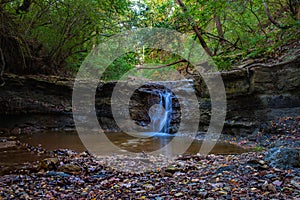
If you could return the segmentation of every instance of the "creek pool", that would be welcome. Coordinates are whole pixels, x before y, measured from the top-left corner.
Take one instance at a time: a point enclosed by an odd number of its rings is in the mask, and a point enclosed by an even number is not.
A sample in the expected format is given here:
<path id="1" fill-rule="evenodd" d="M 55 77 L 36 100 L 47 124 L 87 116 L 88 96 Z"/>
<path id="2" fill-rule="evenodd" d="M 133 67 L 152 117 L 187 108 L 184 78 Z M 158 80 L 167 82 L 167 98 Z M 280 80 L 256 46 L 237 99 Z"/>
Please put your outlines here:
<path id="1" fill-rule="evenodd" d="M 27 135 L 20 138 L 20 141 L 35 146 L 40 145 L 44 148 L 49 150 L 53 150 L 62 148 L 69 149 L 79 152 L 87 150 L 80 139 L 76 131 L 44 131 L 46 132 L 36 133 L 31 135 Z M 134 152 L 147 152 L 156 150 L 167 144 L 174 136 L 169 134 L 159 133 L 155 134 L 151 137 L 134 137 L 130 135 L 123 133 L 115 132 L 110 133 L 106 133 L 106 135 L 111 142 L 118 147 L 119 151 L 113 153 L 123 153 L 127 151 Z M 222 142 L 217 142 L 216 144 L 210 153 L 213 154 L 240 154 L 246 152 L 246 150 L 236 145 Z M 194 154 L 198 153 L 200 148 L 203 141 L 199 140 L 194 140 L 188 149 L 186 153 Z M 110 145 L 105 141 L 101 142 L 94 145 L 101 147 L 101 151 L 105 154 L 106 153 L 112 153 L 110 152 L 104 152 L 106 151 L 110 151 L 110 148 L 105 148 Z M 148 134 L 146 133 L 142 133 L 143 135 Z M 184 140 L 183 136 L 181 140 Z"/>
<path id="2" fill-rule="evenodd" d="M 26 134 L 17 139 L 19 139 L 21 143 L 26 143 L 35 146 L 40 146 L 45 149 L 49 150 L 62 149 L 70 149 L 77 152 L 82 152 L 87 150 L 76 131 L 45 131 L 32 134 Z M 123 154 L 128 151 L 133 152 L 149 152 L 160 148 L 168 143 L 174 136 L 168 134 L 160 133 L 156 134 L 152 137 L 141 137 L 143 138 L 134 137 L 130 135 L 122 133 L 107 133 L 106 135 L 112 143 L 118 147 L 117 151 L 113 153 L 119 154 Z M 8 173 L 9 170 L 22 166 L 23 163 L 28 162 L 33 162 L 39 160 L 44 159 L 46 155 L 38 155 L 34 152 L 27 151 L 25 147 L 13 145 L 14 141 L 10 141 L 6 144 L 13 144 L 9 146 L 2 145 L 0 149 L 0 174 Z M 240 154 L 246 152 L 246 150 L 236 145 L 222 142 L 217 142 L 210 154 Z M 194 140 L 185 153 L 194 154 L 198 153 L 202 143 L 200 140 Z M 101 147 L 102 154 L 112 153 L 110 149 L 106 141 L 101 142 L 96 144 Z M 143 132 L 144 136 L 148 134 Z"/>

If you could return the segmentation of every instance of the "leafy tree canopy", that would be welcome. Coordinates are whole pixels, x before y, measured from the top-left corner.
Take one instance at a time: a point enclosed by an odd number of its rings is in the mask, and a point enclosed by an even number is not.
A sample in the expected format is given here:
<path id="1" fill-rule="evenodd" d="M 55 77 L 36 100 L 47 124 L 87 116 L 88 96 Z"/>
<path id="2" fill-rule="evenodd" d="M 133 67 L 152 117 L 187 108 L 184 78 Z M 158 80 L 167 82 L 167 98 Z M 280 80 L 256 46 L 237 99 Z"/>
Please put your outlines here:
<path id="1" fill-rule="evenodd" d="M 67 72 L 76 70 L 90 50 L 100 42 L 121 31 L 144 27 L 159 27 L 173 29 L 189 35 L 202 45 L 205 50 L 214 60 L 220 69 L 228 69 L 234 64 L 238 64 L 245 59 L 259 59 L 263 62 L 276 58 L 280 60 L 288 59 L 297 52 L 293 45 L 300 40 L 300 0 L 250 0 L 242 1 L 220 0 L 105 0 L 92 0 L 88 1 L 74 0 L 0 0 L 0 55 L 2 66 L 2 72 L 5 66 L 7 71 L 26 73 L 47 73 L 51 74 L 63 71 Z M 109 71 L 103 75 L 105 79 L 117 79 L 121 73 L 145 62 L 152 63 L 158 62 L 162 64 L 177 63 L 172 67 L 188 72 L 188 63 L 178 62 L 179 57 L 159 50 L 147 49 L 142 51 L 132 52 L 115 61 Z M 287 53 L 288 57 L 282 54 Z M 160 55 L 165 55 L 162 59 Z"/>

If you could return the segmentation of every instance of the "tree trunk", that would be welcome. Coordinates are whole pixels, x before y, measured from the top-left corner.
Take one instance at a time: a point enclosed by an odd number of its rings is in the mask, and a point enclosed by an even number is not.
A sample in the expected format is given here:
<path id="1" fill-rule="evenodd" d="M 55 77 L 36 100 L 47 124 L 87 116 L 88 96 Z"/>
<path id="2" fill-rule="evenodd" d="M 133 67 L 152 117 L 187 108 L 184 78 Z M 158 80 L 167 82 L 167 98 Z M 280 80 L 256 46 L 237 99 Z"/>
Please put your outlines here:
<path id="1" fill-rule="evenodd" d="M 220 16 L 217 15 L 217 13 L 214 14 L 214 18 L 216 26 L 216 27 L 218 34 L 218 35 L 220 38 L 224 38 L 224 33 L 222 28 L 221 19 L 220 21 Z M 221 41 L 222 43 L 222 40 Z"/>
<path id="2" fill-rule="evenodd" d="M 193 29 L 197 36 L 199 40 L 201 45 L 204 49 L 206 53 L 210 56 L 214 56 L 214 55 L 207 45 L 207 44 L 204 39 L 201 33 L 201 32 L 197 26 L 194 21 L 188 14 L 187 9 L 184 4 L 181 0 L 177 0 L 178 5 L 182 8 L 183 12 L 187 15 L 187 19 L 190 24 L 191 24 Z"/>
<path id="3" fill-rule="evenodd" d="M 268 5 L 266 3 L 264 0 L 262 0 L 263 4 L 265 8 L 265 11 L 270 22 L 276 26 L 277 28 L 284 29 L 288 29 L 292 27 L 290 26 L 283 26 L 279 23 L 271 16 Z"/>

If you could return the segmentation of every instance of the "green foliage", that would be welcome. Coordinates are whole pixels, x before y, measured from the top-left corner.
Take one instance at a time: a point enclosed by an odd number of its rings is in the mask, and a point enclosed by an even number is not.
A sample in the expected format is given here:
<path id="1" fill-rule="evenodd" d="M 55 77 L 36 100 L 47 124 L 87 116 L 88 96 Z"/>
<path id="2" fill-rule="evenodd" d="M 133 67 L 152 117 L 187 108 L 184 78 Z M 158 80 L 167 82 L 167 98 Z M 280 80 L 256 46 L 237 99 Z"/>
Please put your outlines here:
<path id="1" fill-rule="evenodd" d="M 127 53 L 121 57 L 117 58 L 105 71 L 102 75 L 101 79 L 106 81 L 115 80 L 120 80 L 122 76 L 128 72 L 129 70 L 133 69 L 135 64 L 137 64 L 138 61 L 134 53 Z"/>
<path id="2" fill-rule="evenodd" d="M 254 146 L 252 150 L 256 152 L 260 152 L 265 150 L 265 148 L 261 146 L 255 146 L 255 148 Z"/>
<path id="3" fill-rule="evenodd" d="M 6 52 L 7 65 L 13 66 L 24 65 L 46 67 L 53 69 L 64 67 L 69 70 L 76 72 L 81 63 L 93 47 L 115 34 L 119 33 L 123 30 L 132 30 L 142 27 L 153 27 L 174 29 L 195 38 L 195 25 L 200 33 L 213 55 L 213 59 L 219 69 L 227 69 L 245 59 L 263 57 L 275 57 L 280 55 L 283 45 L 291 43 L 300 39 L 299 29 L 300 25 L 299 15 L 300 5 L 299 1 L 271 0 L 230 1 L 218 0 L 181 0 L 185 6 L 185 10 L 173 0 L 93 0 L 89 1 L 79 0 L 36 0 L 31 2 L 29 12 L 15 13 L 22 1 L 0 1 L 1 19 L 0 35 L 1 39 L 0 48 Z M 121 74 L 131 69 L 138 64 L 169 64 L 181 58 L 167 53 L 163 56 L 159 53 L 153 54 L 153 50 L 145 50 L 143 63 L 140 63 L 140 56 L 136 53 L 128 54 L 116 60 L 103 75 L 104 80 L 120 78 Z M 18 57 L 17 62 L 10 58 Z M 153 71 L 145 74 L 150 77 Z M 265 6 L 268 6 L 269 13 L 266 12 Z M 270 17 L 274 19 L 275 23 L 271 21 Z M 173 65 L 170 69 L 177 68 Z"/>
<path id="4" fill-rule="evenodd" d="M 234 63 L 235 59 L 231 57 L 217 56 L 216 55 L 213 59 L 214 63 L 218 68 L 219 69 L 225 70 L 229 70 L 233 63 Z"/>
<path id="5" fill-rule="evenodd" d="M 293 5 L 287 4 L 294 1 L 280 1 L 270 0 L 266 1 L 270 14 L 277 22 L 283 26 L 289 26 L 290 28 L 286 29 L 275 26 L 269 19 L 262 1 L 258 0 L 244 1 L 200 0 L 187 0 L 183 1 L 187 10 L 185 14 L 178 5 L 171 3 L 175 1 L 165 1 L 153 0 L 147 1 L 147 5 L 152 8 L 155 24 L 161 27 L 171 27 L 186 34 L 195 34 L 192 28 L 193 25 L 197 26 L 208 46 L 214 54 L 214 60 L 220 69 L 228 69 L 233 65 L 244 59 L 262 57 L 266 56 L 277 55 L 279 50 L 278 47 L 283 45 L 300 39 L 299 34 L 300 22 L 295 11 L 300 8 L 300 4 L 295 1 Z M 172 12 L 164 12 L 166 5 L 172 6 Z M 187 18 L 192 18 L 193 24 L 188 22 Z M 220 27 L 217 27 L 217 19 L 220 19 Z"/>
<path id="6" fill-rule="evenodd" d="M 118 23 L 121 19 L 128 9 L 128 2 L 125 0 L 118 0 L 114 1 L 106 0 L 94 0 L 90 1 L 78 0 L 37 0 L 31 2 L 30 8 L 28 12 L 17 14 L 15 10 L 19 5 L 19 1 L 8 2 L 0 4 L 5 11 L 6 14 L 10 16 L 9 20 L 18 25 L 17 29 L 12 29 L 14 35 L 18 35 L 26 40 L 28 44 L 23 44 L 22 48 L 30 51 L 27 60 L 31 60 L 30 65 L 44 65 L 50 68 L 57 68 L 66 67 L 70 69 L 76 70 L 84 58 L 95 45 L 102 41 L 105 37 L 119 32 L 122 28 Z M 35 62 L 37 60 L 40 62 Z"/>
<path id="7" fill-rule="evenodd" d="M 106 81 L 115 80 L 126 79 L 130 76 L 143 79 L 156 80 L 168 80 L 168 78 L 174 79 L 179 74 L 176 70 L 176 65 L 168 67 L 164 67 L 160 68 L 158 67 L 170 63 L 177 61 L 180 57 L 174 54 L 169 53 L 161 50 L 153 49 L 145 49 L 140 52 L 137 48 L 137 52 L 131 52 L 124 55 L 116 59 L 105 71 L 102 75 L 101 79 Z M 143 69 L 138 69 L 138 67 L 143 67 Z M 150 69 L 144 69 L 146 68 L 152 68 Z"/>

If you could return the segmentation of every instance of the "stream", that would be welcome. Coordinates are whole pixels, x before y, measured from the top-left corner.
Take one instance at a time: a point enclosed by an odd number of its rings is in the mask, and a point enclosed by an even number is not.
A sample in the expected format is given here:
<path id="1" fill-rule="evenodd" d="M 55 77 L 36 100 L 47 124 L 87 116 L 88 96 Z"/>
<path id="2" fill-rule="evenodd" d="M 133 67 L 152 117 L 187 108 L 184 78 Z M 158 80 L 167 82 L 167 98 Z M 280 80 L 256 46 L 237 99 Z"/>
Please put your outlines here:
<path id="1" fill-rule="evenodd" d="M 21 137 L 19 141 L 35 146 L 41 145 L 44 148 L 48 150 L 53 150 L 62 148 L 66 149 L 70 149 L 79 152 L 85 151 L 87 150 L 81 141 L 76 131 L 67 131 L 69 132 L 62 131 L 58 132 L 54 131 L 44 131 L 46 132 L 37 133 Z M 160 133 L 152 137 L 144 138 L 134 138 L 128 134 L 120 133 L 108 133 L 106 134 L 110 141 L 119 147 L 121 150 L 114 153 L 121 153 L 125 151 L 138 152 L 146 151 L 146 152 L 155 150 L 159 148 L 169 142 L 173 137 L 169 135 Z M 236 145 L 231 144 L 227 143 L 219 142 L 214 147 L 210 153 L 213 154 L 240 154 L 246 152 L 244 149 Z M 195 140 L 191 145 L 187 151 L 187 153 L 194 154 L 198 153 L 202 143 L 203 142 L 199 140 Z M 104 141 L 101 143 L 97 143 L 97 145 L 102 147 L 102 151 L 105 155 L 105 152 L 111 149 L 105 147 L 109 145 Z"/>
<path id="2" fill-rule="evenodd" d="M 77 152 L 82 152 L 87 150 L 81 141 L 76 131 L 45 131 L 37 133 L 24 135 L 18 138 L 21 143 L 26 143 L 35 146 L 39 146 L 47 150 L 64 149 L 70 149 Z M 111 142 L 119 147 L 119 151 L 113 153 L 121 154 L 127 151 L 136 152 L 147 152 L 155 150 L 168 143 L 174 137 L 170 135 L 161 133 L 152 137 L 144 138 L 133 138 L 132 136 L 122 133 L 107 133 L 107 136 Z M 33 151 L 28 151 L 25 147 L 21 146 L 15 145 L 16 141 L 14 140 L 3 141 L 0 144 L 0 173 L 7 173 L 7 169 L 13 169 L 19 166 L 26 162 L 32 162 L 44 159 L 46 155 L 39 155 Z M 246 150 L 236 145 L 222 142 L 218 142 L 214 147 L 210 153 L 213 154 L 240 154 L 246 152 Z M 200 140 L 195 140 L 188 149 L 186 153 L 193 154 L 198 153 L 202 143 Z M 101 145 L 102 153 L 111 153 L 106 142 L 101 143 L 97 143 L 100 147 Z"/>
<path id="3" fill-rule="evenodd" d="M 82 142 L 77 132 L 74 128 L 68 129 L 68 124 L 62 116 L 34 115 L 23 115 L 13 116 L 0 116 L 0 128 L 7 130 L 13 130 L 18 137 L 14 139 L 3 137 L 0 141 L 0 172 L 5 173 L 5 169 L 12 169 L 13 167 L 20 166 L 24 163 L 40 160 L 45 158 L 44 154 L 38 155 L 34 147 L 39 147 L 47 150 L 68 149 L 78 152 L 86 151 L 87 149 Z M 100 139 L 98 135 L 94 135 L 89 145 L 88 150 L 95 148 L 101 151 L 100 155 L 125 154 L 129 152 L 139 153 L 144 152 L 144 153 L 151 152 L 161 149 L 171 142 L 175 134 L 170 134 L 173 109 L 172 103 L 173 95 L 171 91 L 165 90 L 156 90 L 159 101 L 150 108 L 148 114 L 151 120 L 150 126 L 152 132 L 137 133 L 148 137 L 134 137 L 128 134 L 120 132 L 113 132 L 105 133 L 109 141 Z M 236 145 L 222 142 L 217 142 L 213 149 L 211 150 L 210 154 L 240 154 L 246 152 L 246 150 Z M 184 153 L 191 154 L 198 154 L 203 141 L 195 139 Z M 189 144 L 190 138 L 176 133 L 182 145 Z M 28 150 L 26 146 L 16 144 L 17 140 L 22 144 L 29 144 L 34 148 Z M 177 149 L 177 147 L 172 147 L 168 153 Z M 118 147 L 112 150 L 111 145 Z M 22 132 L 20 128 L 27 130 L 26 132 Z"/>

